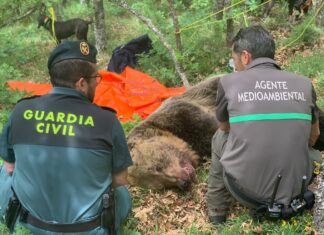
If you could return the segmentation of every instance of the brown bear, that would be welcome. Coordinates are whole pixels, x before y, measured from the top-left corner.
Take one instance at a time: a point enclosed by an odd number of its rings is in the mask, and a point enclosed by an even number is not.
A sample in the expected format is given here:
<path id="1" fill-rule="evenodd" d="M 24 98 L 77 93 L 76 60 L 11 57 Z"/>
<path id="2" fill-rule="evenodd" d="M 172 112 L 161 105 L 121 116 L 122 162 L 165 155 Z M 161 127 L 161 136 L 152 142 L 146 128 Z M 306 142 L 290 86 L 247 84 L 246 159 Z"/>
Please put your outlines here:
<path id="1" fill-rule="evenodd" d="M 184 190 L 188 189 L 195 178 L 195 169 L 199 161 L 202 157 L 211 155 L 211 138 L 217 129 L 215 104 L 217 91 L 218 78 L 214 77 L 206 80 L 191 88 L 180 96 L 169 98 L 153 113 L 144 121 L 135 127 L 127 136 L 127 140 L 134 164 L 129 170 L 129 183 L 136 185 L 153 188 L 178 187 Z"/>

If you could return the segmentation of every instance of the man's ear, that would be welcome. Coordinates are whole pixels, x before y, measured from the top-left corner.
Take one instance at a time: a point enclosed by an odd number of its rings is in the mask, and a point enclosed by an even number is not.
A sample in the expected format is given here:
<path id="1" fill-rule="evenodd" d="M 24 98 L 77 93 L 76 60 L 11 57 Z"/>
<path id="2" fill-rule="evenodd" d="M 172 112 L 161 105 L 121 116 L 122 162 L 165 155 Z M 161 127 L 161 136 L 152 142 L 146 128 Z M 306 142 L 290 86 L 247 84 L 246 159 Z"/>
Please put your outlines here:
<path id="1" fill-rule="evenodd" d="M 75 89 L 82 92 L 85 92 L 87 88 L 87 84 L 88 85 L 86 81 L 82 76 L 75 84 Z"/>
<path id="2" fill-rule="evenodd" d="M 251 53 L 247 52 L 249 51 L 243 50 L 241 54 L 241 59 L 242 63 L 246 66 L 247 65 L 252 61 L 252 57 Z"/>

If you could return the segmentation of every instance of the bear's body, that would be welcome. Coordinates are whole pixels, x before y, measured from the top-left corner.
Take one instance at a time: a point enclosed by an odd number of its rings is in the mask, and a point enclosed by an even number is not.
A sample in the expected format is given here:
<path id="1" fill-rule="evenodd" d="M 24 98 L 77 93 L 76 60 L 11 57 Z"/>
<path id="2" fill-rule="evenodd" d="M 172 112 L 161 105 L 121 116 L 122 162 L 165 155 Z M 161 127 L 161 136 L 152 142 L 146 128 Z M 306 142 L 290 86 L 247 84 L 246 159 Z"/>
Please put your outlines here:
<path id="1" fill-rule="evenodd" d="M 215 104 L 217 91 L 218 78 L 211 78 L 191 88 L 182 95 L 168 99 L 153 113 L 144 121 L 133 129 L 128 136 L 127 140 L 134 164 L 129 170 L 129 182 L 133 184 L 153 188 L 176 187 L 183 189 L 189 188 L 195 177 L 195 169 L 198 163 L 199 158 L 211 155 L 211 138 L 217 129 Z"/>

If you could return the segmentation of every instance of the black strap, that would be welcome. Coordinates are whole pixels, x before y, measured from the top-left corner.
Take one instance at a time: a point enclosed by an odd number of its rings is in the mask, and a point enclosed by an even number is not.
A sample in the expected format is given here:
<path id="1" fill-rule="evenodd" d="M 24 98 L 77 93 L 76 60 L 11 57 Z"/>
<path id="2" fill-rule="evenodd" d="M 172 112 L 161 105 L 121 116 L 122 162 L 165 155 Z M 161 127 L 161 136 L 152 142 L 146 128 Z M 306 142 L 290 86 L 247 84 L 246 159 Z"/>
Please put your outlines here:
<path id="1" fill-rule="evenodd" d="M 48 231 L 56 232 L 71 233 L 85 232 L 96 228 L 100 226 L 101 226 L 101 217 L 99 216 L 94 219 L 90 221 L 78 223 L 70 224 L 55 224 L 42 221 L 32 215 L 24 208 L 23 208 L 21 212 L 20 219 L 22 222 L 27 223 L 41 229 Z"/>

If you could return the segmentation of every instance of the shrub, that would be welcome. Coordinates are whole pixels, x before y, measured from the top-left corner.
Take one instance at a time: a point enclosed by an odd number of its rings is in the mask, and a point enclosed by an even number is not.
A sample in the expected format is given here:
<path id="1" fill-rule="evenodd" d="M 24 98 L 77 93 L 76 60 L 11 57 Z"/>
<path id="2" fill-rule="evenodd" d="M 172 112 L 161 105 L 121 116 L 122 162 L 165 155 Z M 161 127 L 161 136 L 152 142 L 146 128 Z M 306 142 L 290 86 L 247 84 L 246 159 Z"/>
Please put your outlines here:
<path id="1" fill-rule="evenodd" d="M 291 34 L 289 38 L 283 41 L 283 45 L 297 44 L 314 45 L 319 39 L 321 35 L 322 33 L 323 35 L 323 30 L 315 26 L 314 22 L 310 22 L 314 20 L 312 19 L 313 15 L 310 14 L 310 15 L 304 18 L 301 23 L 293 27 L 292 30 Z"/>
<path id="2" fill-rule="evenodd" d="M 317 80 L 316 86 L 315 87 L 317 94 L 317 104 L 323 111 L 324 109 L 324 73 L 322 73 Z"/>
<path id="3" fill-rule="evenodd" d="M 122 126 L 124 131 L 126 135 L 130 132 L 132 128 L 141 122 L 141 118 L 136 114 L 133 116 L 134 120 L 132 121 L 130 121 L 122 123 Z"/>
<path id="4" fill-rule="evenodd" d="M 23 227 L 19 225 L 18 224 L 15 228 L 15 230 L 13 234 L 14 235 L 31 235 L 30 231 Z M 0 234 L 3 235 L 10 235 L 9 231 L 5 225 L 0 223 Z"/>
<path id="5" fill-rule="evenodd" d="M 9 80 L 12 80 L 12 78 L 17 78 L 18 80 L 22 76 L 19 70 L 17 70 L 11 66 L 7 64 L 1 64 L 0 67 L 0 94 L 1 94 L 0 98 L 0 102 L 2 105 L 1 109 L 8 109 L 12 108 L 15 103 L 20 99 L 22 98 L 25 93 L 23 92 L 9 90 L 9 88 L 6 82 Z"/>
<path id="6" fill-rule="evenodd" d="M 316 52 L 306 56 L 301 53 L 297 55 L 293 58 L 290 60 L 289 64 L 285 69 L 311 78 L 315 78 L 319 76 L 320 74 L 324 74 L 323 63 L 324 65 L 324 53 Z"/>
<path id="7" fill-rule="evenodd" d="M 324 53 L 320 52 L 316 52 L 311 55 L 304 56 L 303 54 L 299 54 L 291 60 L 289 65 L 286 69 L 290 71 L 301 75 L 306 76 L 312 79 L 314 84 L 315 89 L 317 94 L 317 105 L 322 109 L 324 109 L 324 71 L 323 67 L 324 61 Z"/>

